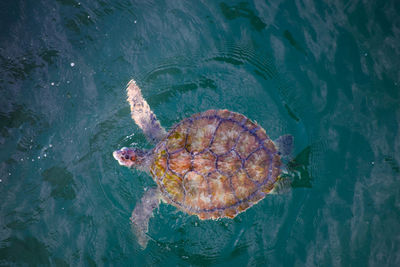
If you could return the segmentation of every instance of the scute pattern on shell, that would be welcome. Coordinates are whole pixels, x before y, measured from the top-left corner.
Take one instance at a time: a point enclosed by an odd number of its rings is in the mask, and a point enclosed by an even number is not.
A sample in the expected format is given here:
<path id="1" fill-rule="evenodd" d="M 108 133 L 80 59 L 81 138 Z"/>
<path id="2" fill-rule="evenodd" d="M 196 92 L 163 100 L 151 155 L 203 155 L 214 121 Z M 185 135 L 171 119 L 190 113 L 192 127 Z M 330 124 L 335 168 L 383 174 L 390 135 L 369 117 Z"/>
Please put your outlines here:
<path id="1" fill-rule="evenodd" d="M 158 144 L 154 151 L 154 160 L 151 166 L 150 170 L 161 191 L 164 200 L 189 214 L 195 214 L 201 219 L 216 219 L 224 217 L 232 218 L 264 198 L 272 189 L 280 173 L 281 160 L 274 143 L 270 139 L 262 128 L 243 115 L 226 110 L 208 110 L 183 120 L 171 129 L 163 141 Z"/>

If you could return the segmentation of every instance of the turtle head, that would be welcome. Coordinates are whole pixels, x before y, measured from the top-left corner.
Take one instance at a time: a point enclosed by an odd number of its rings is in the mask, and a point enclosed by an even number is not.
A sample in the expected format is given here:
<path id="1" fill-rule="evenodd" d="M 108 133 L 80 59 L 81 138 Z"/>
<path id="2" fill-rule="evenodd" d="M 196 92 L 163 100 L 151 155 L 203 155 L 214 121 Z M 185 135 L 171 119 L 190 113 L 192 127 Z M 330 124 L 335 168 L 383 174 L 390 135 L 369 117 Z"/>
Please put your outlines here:
<path id="1" fill-rule="evenodd" d="M 123 147 L 119 150 L 114 151 L 113 153 L 113 157 L 117 160 L 120 165 L 125 166 L 129 168 L 136 168 L 141 169 L 146 161 L 146 153 L 140 149 Z"/>

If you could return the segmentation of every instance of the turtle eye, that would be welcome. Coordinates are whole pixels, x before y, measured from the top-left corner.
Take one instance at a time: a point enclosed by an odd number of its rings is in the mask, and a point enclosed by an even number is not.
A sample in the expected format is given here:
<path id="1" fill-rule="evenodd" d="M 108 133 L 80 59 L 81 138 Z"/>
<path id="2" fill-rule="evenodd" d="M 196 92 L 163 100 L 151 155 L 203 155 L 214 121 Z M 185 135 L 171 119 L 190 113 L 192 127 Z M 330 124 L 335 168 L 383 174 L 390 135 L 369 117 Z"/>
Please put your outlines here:
<path id="1" fill-rule="evenodd" d="M 126 154 L 124 158 L 127 159 L 129 159 L 129 155 Z"/>

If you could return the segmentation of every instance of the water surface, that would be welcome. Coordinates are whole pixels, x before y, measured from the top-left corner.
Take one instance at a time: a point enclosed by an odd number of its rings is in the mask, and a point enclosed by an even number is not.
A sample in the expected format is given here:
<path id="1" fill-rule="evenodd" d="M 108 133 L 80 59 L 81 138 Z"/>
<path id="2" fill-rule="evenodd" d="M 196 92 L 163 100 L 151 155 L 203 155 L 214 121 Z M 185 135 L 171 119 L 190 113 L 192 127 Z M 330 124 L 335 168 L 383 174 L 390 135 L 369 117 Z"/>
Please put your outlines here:
<path id="1" fill-rule="evenodd" d="M 400 153 L 399 120 L 400 5 L 395 1 L 271 1 L 113 1 L 40 0 L 36 1 L 2 1 L 0 8 L 0 265 L 149 265 L 296 266 L 396 266 L 400 264 Z M 124 85 L 132 78 L 136 79 L 151 107 L 166 128 L 195 113 L 209 109 L 224 108 L 239 112 L 258 122 L 273 139 L 289 132 L 296 138 L 293 159 L 287 166 L 293 181 L 291 191 L 285 194 L 270 196 L 233 220 L 203 221 L 178 211 L 171 206 L 161 205 L 150 222 L 150 241 L 146 250 L 141 250 L 130 230 L 129 216 L 145 189 L 155 185 L 148 175 L 119 167 L 111 152 L 122 146 L 134 145 L 149 148 L 144 135 L 130 118 Z"/>

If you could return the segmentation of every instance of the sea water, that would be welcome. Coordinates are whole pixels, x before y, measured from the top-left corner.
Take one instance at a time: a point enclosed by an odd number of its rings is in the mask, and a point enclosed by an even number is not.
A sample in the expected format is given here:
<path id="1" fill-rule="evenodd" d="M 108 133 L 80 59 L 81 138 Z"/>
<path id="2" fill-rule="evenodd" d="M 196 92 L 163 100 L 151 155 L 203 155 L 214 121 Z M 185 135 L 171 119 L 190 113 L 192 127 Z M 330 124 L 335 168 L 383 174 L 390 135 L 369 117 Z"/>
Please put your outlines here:
<path id="1" fill-rule="evenodd" d="M 191 1 L 30 0 L 26 1 L 2 1 L 0 8 L 0 265 L 107 266 L 206 266 L 400 266 L 400 139 L 399 135 L 400 105 L 400 6 L 398 1 Z M 135 79 L 162 125 L 168 129 L 185 117 L 210 109 L 227 109 L 242 113 L 262 126 L 273 140 L 283 134 L 293 134 L 295 142 L 292 158 L 287 161 L 286 169 L 292 181 L 291 191 L 268 197 L 233 220 L 201 221 L 162 203 L 148 224 L 150 241 L 143 251 L 130 229 L 129 216 L 145 190 L 156 185 L 148 175 L 120 167 L 111 154 L 123 145 L 151 148 L 144 135 L 131 119 L 124 88 L 130 79 Z"/>

